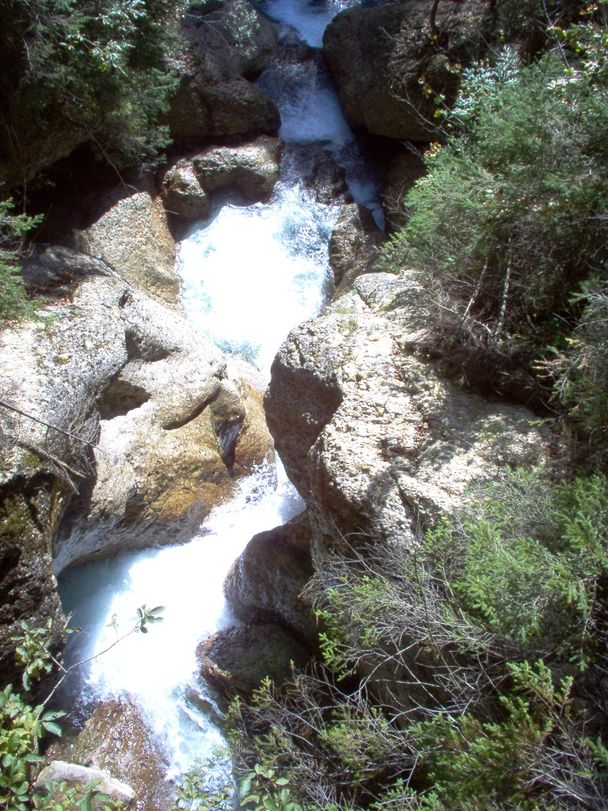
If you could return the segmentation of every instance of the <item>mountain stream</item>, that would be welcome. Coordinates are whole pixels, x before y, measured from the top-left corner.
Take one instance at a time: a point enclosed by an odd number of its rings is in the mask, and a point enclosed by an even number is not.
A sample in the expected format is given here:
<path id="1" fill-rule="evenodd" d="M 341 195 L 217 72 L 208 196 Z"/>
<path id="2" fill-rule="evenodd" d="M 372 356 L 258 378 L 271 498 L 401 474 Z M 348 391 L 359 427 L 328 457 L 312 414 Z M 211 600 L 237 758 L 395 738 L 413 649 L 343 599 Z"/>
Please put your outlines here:
<path id="1" fill-rule="evenodd" d="M 68 699 L 77 714 L 98 701 L 128 694 L 135 701 L 166 751 L 170 778 L 176 778 L 222 743 L 222 734 L 192 695 L 211 701 L 197 675 L 196 644 L 219 629 L 236 623 L 224 601 L 223 582 L 228 569 L 254 534 L 283 523 L 302 509 L 303 503 L 287 479 L 279 461 L 277 466 L 266 464 L 239 483 L 236 497 L 214 510 L 194 538 L 186 544 L 128 553 L 68 570 L 59 577 L 63 605 L 81 631 L 71 636 L 67 651 L 68 663 L 85 659 L 109 647 L 134 625 L 134 612 L 138 606 L 165 606 L 163 622 L 151 626 L 148 634 L 135 633 L 77 671 Z M 375 181 L 343 116 L 319 53 L 301 62 L 281 58 L 260 78 L 260 84 L 281 110 L 281 137 L 286 143 L 280 180 L 269 203 L 244 206 L 233 200 L 218 206 L 209 220 L 197 223 L 180 243 L 178 264 L 182 279 L 182 302 L 187 317 L 225 351 L 246 357 L 268 379 L 273 356 L 291 328 L 319 311 L 329 290 L 328 241 L 340 211 L 337 202 L 320 202 L 303 181 L 312 163 L 329 155 L 345 169 L 349 189 L 357 201 L 369 207 L 380 224 L 381 216 Z M 278 23 L 286 53 L 291 45 L 319 47 L 325 26 L 347 2 L 318 3 L 313 0 L 266 0 L 261 10 Z"/>

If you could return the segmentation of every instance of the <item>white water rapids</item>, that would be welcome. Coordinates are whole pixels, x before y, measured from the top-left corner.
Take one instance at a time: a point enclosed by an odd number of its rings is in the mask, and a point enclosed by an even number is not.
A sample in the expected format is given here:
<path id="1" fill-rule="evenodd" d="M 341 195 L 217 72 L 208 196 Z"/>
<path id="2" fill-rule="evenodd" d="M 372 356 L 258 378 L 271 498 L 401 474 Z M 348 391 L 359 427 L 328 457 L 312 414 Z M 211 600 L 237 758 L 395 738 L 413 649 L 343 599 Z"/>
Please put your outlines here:
<path id="1" fill-rule="evenodd" d="M 164 621 L 150 627 L 149 634 L 132 634 L 81 670 L 72 690 L 82 707 L 127 693 L 138 705 L 166 750 L 170 778 L 180 775 L 222 741 L 222 735 L 192 696 L 207 696 L 197 677 L 196 647 L 202 639 L 234 622 L 224 601 L 223 582 L 229 567 L 255 533 L 280 525 L 302 509 L 302 503 L 280 467 L 265 466 L 240 482 L 235 499 L 215 509 L 196 535 L 188 544 L 125 554 L 63 573 L 60 584 L 65 611 L 72 613 L 72 625 L 83 629 L 71 637 L 68 649 L 69 662 L 85 659 L 109 647 L 135 623 L 135 610 L 142 605 L 165 605 Z M 345 170 L 354 197 L 379 212 L 373 177 L 367 170 L 319 59 L 310 59 L 301 64 L 277 63 L 259 81 L 280 108 L 283 123 L 280 135 L 287 143 L 280 181 L 269 204 L 242 206 L 232 201 L 224 204 L 208 221 L 196 223 L 179 247 L 179 267 L 182 278 L 182 300 L 188 319 L 226 351 L 245 356 L 268 377 L 271 360 L 291 327 L 319 312 L 327 292 L 329 280 L 327 244 L 339 210 L 335 204 L 319 202 L 301 180 L 303 164 L 324 148 Z M 319 4 L 305 0 L 268 0 L 263 9 L 270 17 L 296 29 L 300 37 L 313 46 L 319 46 L 325 25 L 346 3 Z M 283 26 L 283 37 L 294 37 L 293 30 Z"/>

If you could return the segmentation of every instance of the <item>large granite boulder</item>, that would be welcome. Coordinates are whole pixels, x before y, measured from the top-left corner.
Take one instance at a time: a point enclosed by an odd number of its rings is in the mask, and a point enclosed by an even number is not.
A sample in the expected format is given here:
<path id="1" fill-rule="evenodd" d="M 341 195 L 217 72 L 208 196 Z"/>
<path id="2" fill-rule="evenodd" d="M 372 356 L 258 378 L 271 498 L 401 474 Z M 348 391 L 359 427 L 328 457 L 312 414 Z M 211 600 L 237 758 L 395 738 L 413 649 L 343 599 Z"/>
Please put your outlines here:
<path id="1" fill-rule="evenodd" d="M 106 383 L 121 369 L 121 358 L 115 347 L 117 317 L 108 311 L 102 327 L 98 320 L 92 322 L 76 305 L 68 304 L 53 309 L 53 320 L 28 323 L 0 331 L 0 376 L 3 382 L 0 412 L 0 610 L 0 678 L 3 682 L 20 679 L 15 671 L 13 635 L 20 633 L 20 620 L 26 620 L 33 626 L 45 627 L 49 618 L 52 623 L 51 636 L 54 647 L 61 642 L 63 623 L 52 568 L 52 542 L 69 501 L 86 478 L 92 443 L 97 440 L 96 400 Z M 81 281 L 82 275 L 107 283 L 110 271 L 106 266 L 87 257 L 80 264 L 73 255 L 60 249 L 39 262 L 34 258 L 28 275 L 49 285 L 54 271 L 65 282 L 65 268 L 72 278 Z"/>
<path id="2" fill-rule="evenodd" d="M 181 75 L 180 87 L 172 102 L 168 120 L 173 140 L 179 144 L 195 144 L 211 137 L 237 136 L 276 132 L 280 124 L 279 112 L 262 90 L 250 81 L 271 62 L 276 52 L 276 33 L 271 23 L 245 0 L 225 0 L 225 2 L 210 2 L 191 7 L 183 19 L 182 30 L 185 46 L 175 63 Z"/>
<path id="3" fill-rule="evenodd" d="M 227 499 L 234 491 L 237 475 L 248 473 L 272 454 L 272 444 L 264 423 L 260 394 L 247 382 L 230 376 L 223 356 L 210 341 L 199 336 L 180 315 L 113 278 L 105 284 L 83 284 L 75 295 L 78 306 L 93 325 L 97 321 L 99 334 L 112 341 L 113 349 L 120 361 L 118 371 L 104 382 L 94 404 L 100 419 L 98 437 L 92 452 L 91 467 L 95 474 L 73 502 L 55 546 L 55 569 L 60 572 L 66 565 L 95 556 L 111 554 L 121 549 L 179 541 L 195 530 L 213 507 Z M 114 314 L 116 335 L 110 336 L 105 323 Z M 71 349 L 67 356 L 77 357 L 77 350 Z"/>
<path id="4" fill-rule="evenodd" d="M 371 7 L 357 7 L 343 11 L 327 27 L 323 40 L 325 56 L 338 90 L 347 117 L 354 127 L 366 129 L 370 133 L 400 140 L 431 141 L 437 138 L 434 97 L 443 95 L 448 104 L 454 98 L 458 84 L 458 67 L 482 55 L 484 46 L 481 35 L 481 23 L 489 7 L 481 0 L 444 0 L 439 4 L 437 21 L 440 37 L 434 37 L 430 28 L 430 3 L 425 0 L 402 0 Z"/>
<path id="5" fill-rule="evenodd" d="M 76 740 L 66 752 L 71 761 L 86 767 L 110 772 L 112 776 L 125 782 L 135 791 L 133 806 L 138 811 L 170 811 L 174 807 L 175 789 L 166 779 L 168 764 L 160 745 L 155 742 L 153 733 L 137 707 L 130 699 L 122 698 L 102 702 L 94 711 Z"/>
<path id="6" fill-rule="evenodd" d="M 210 211 L 210 202 L 208 194 L 199 181 L 192 161 L 188 159 L 182 159 L 168 169 L 163 177 L 161 191 L 163 203 L 168 214 L 176 216 L 187 221 L 193 221 L 206 218 Z"/>
<path id="7" fill-rule="evenodd" d="M 311 521 L 313 560 L 318 567 L 328 545 L 359 544 L 372 538 L 377 542 L 415 544 L 418 530 L 459 504 L 469 484 L 495 478 L 505 466 L 534 465 L 547 460 L 549 437 L 529 410 L 468 391 L 441 372 L 438 362 L 429 358 L 426 324 L 430 303 L 415 274 L 411 272 L 402 277 L 375 273 L 358 276 L 352 289 L 316 319 L 293 330 L 274 361 L 266 402 L 268 423 L 289 476 L 307 502 Z"/>
<path id="8" fill-rule="evenodd" d="M 179 291 L 179 278 L 175 271 L 175 244 L 168 227 L 166 215 L 161 199 L 154 198 L 147 191 L 140 191 L 117 200 L 91 225 L 78 235 L 77 242 L 80 251 L 104 262 L 134 287 L 169 304 L 175 304 Z"/>
<path id="9" fill-rule="evenodd" d="M 227 146 L 211 147 L 187 159 L 180 160 L 167 171 L 163 179 L 161 193 L 167 211 L 177 215 L 185 220 L 193 220 L 208 216 L 211 193 L 221 191 L 236 191 L 248 202 L 266 202 L 271 195 L 279 176 L 282 145 L 278 139 L 260 135 L 255 141 L 232 147 Z"/>

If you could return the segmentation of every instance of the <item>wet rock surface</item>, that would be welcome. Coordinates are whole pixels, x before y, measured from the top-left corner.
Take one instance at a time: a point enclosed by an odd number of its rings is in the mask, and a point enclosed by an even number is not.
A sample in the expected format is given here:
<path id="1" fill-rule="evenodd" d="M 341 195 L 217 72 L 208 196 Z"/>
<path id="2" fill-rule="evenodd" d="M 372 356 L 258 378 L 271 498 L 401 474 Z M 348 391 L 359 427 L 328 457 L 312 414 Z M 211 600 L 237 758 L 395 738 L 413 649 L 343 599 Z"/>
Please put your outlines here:
<path id="1" fill-rule="evenodd" d="M 233 147 L 211 147 L 189 158 L 181 160 L 167 171 L 163 179 L 161 192 L 166 210 L 188 221 L 207 217 L 210 209 L 210 196 L 215 192 L 236 192 L 249 203 L 268 201 L 279 178 L 279 168 L 282 146 L 278 139 L 262 136 L 252 142 Z"/>
<path id="2" fill-rule="evenodd" d="M 179 540 L 202 520 L 211 508 L 232 494 L 238 476 L 248 472 L 273 452 L 263 416 L 260 392 L 251 382 L 229 372 L 222 354 L 209 342 L 201 338 L 177 312 L 134 289 L 104 263 L 60 249 L 51 249 L 36 258 L 40 274 L 44 269 L 46 285 L 55 270 L 62 277 L 67 267 L 72 278 L 68 296 L 46 308 L 51 319 L 4 330 L 0 336 L 0 373 L 2 377 L 0 505 L 0 588 L 3 599 L 0 609 L 0 671 L 6 680 L 16 680 L 12 636 L 19 631 L 22 618 L 41 627 L 51 618 L 53 645 L 59 645 L 63 626 L 52 566 L 58 571 L 78 561 L 114 553 L 125 548 Z"/>
<path id="3" fill-rule="evenodd" d="M 236 615 L 245 622 L 262 622 L 266 620 L 278 620 L 311 644 L 316 644 L 317 625 L 310 603 L 302 593 L 313 572 L 310 549 L 311 531 L 307 514 L 303 513 L 284 525 L 254 536 L 233 566 L 226 579 L 224 587 L 227 599 Z"/>
<path id="4" fill-rule="evenodd" d="M 120 354 L 120 369 L 107 382 L 97 401 L 101 419 L 92 461 L 96 476 L 73 503 L 55 547 L 55 565 L 57 572 L 74 562 L 114 553 L 119 550 L 181 540 L 194 530 L 214 506 L 228 498 L 234 491 L 236 476 L 250 471 L 272 454 L 272 444 L 263 421 L 260 394 L 248 385 L 228 378 L 224 357 L 209 341 L 201 338 L 182 317 L 134 290 L 122 290 L 116 289 L 81 291 L 79 301 L 95 313 L 99 311 L 98 295 L 119 314 L 118 335 L 114 347 Z"/>
<path id="5" fill-rule="evenodd" d="M 98 706 L 69 750 L 70 759 L 84 766 L 108 771 L 114 777 L 127 783 L 136 792 L 133 807 L 139 811 L 169 811 L 174 807 L 175 793 L 174 787 L 166 780 L 167 762 L 160 746 L 155 740 L 151 730 L 133 701 L 125 698 L 103 702 Z"/>

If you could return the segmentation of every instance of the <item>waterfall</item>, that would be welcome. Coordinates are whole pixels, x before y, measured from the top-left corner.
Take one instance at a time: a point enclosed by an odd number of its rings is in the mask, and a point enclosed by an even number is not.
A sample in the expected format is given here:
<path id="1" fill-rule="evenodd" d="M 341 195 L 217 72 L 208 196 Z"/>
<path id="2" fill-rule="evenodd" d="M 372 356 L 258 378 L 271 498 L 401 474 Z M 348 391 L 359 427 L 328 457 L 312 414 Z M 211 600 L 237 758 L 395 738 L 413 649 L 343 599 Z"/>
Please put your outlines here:
<path id="1" fill-rule="evenodd" d="M 83 631 L 70 637 L 67 652 L 68 661 L 83 660 L 110 646 L 135 623 L 136 607 L 165 605 L 164 620 L 144 635 L 133 633 L 82 669 L 71 685 L 72 697 L 84 715 L 94 702 L 127 693 L 134 699 L 166 750 L 170 777 L 179 776 L 223 739 L 219 730 L 192 698 L 193 690 L 211 701 L 197 679 L 196 645 L 216 630 L 235 622 L 225 604 L 221 585 L 230 566 L 254 534 L 283 523 L 304 507 L 279 463 L 277 467 L 266 464 L 240 482 L 235 498 L 214 510 L 194 538 L 184 545 L 128 553 L 66 571 L 59 580 L 65 610 Z M 366 166 L 318 55 L 312 54 L 300 65 L 281 60 L 260 78 L 261 85 L 280 107 L 283 123 L 280 135 L 286 143 L 281 178 L 269 203 L 245 206 L 231 200 L 216 208 L 209 220 L 194 225 L 179 246 L 178 266 L 182 279 L 182 301 L 187 317 L 224 350 L 247 357 L 268 378 L 272 358 L 291 327 L 318 313 L 330 285 L 327 243 L 340 209 L 334 202 L 321 202 L 302 180 L 311 162 L 328 153 L 345 170 L 352 195 L 380 215 L 375 179 Z M 286 43 L 293 41 L 293 28 L 308 45 L 319 46 L 325 25 L 345 3 L 317 4 L 303 0 L 268 0 L 263 7 L 268 15 L 284 24 L 281 35 Z"/>

